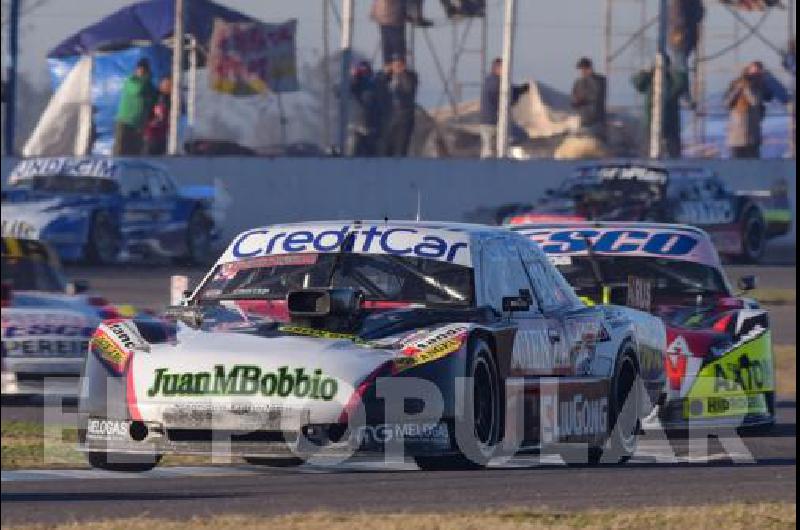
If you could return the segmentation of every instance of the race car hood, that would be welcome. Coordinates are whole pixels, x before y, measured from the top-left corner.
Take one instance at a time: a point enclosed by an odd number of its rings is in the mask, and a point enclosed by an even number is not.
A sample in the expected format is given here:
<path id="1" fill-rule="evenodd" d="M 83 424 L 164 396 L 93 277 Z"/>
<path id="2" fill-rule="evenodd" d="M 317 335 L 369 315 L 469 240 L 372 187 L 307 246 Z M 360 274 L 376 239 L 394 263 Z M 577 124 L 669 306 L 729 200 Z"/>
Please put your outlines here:
<path id="1" fill-rule="evenodd" d="M 48 226 L 55 222 L 63 219 L 72 220 L 85 217 L 89 210 L 85 207 L 98 203 L 96 199 L 81 195 L 67 197 L 61 196 L 38 196 L 23 200 L 9 202 L 3 201 L 1 218 L 2 222 L 2 236 L 30 238 L 34 239 L 39 238 Z"/>
<path id="2" fill-rule="evenodd" d="M 203 331 L 178 323 L 175 334 L 164 343 L 152 344 L 135 335 L 137 329 L 122 320 L 122 327 L 114 331 L 114 323 L 104 323 L 92 339 L 92 352 L 121 367 L 126 364 L 129 412 L 133 418 L 167 423 L 184 407 L 211 406 L 227 410 L 245 402 L 248 408 L 283 408 L 306 413 L 305 422 L 336 423 L 361 384 L 369 384 L 379 372 L 388 374 L 453 353 L 465 342 L 467 327 L 450 323 L 431 330 L 417 331 L 366 343 L 353 338 L 309 330 L 297 332 L 318 333 L 314 336 L 279 335 L 269 336 L 241 332 Z M 106 348 L 102 342 L 107 338 L 123 348 Z M 119 342 L 120 330 L 129 337 Z"/>

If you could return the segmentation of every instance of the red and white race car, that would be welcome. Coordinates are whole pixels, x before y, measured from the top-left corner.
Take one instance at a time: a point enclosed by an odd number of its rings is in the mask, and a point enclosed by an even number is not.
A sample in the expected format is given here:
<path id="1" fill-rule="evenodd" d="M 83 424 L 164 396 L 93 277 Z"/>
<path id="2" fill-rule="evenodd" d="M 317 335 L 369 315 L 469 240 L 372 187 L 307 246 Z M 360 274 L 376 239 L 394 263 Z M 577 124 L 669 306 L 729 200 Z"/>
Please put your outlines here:
<path id="1" fill-rule="evenodd" d="M 665 365 L 668 381 L 668 398 L 660 413 L 662 424 L 668 427 L 684 427 L 688 424 L 770 427 L 775 421 L 775 384 L 772 342 L 768 313 L 755 301 L 739 294 L 755 287 L 755 276 L 740 278 L 737 292 L 731 287 L 712 241 L 704 231 L 690 226 L 646 223 L 604 222 L 570 222 L 554 224 L 530 224 L 513 228 L 536 241 L 586 303 L 627 305 L 662 317 L 667 327 L 667 347 Z"/>

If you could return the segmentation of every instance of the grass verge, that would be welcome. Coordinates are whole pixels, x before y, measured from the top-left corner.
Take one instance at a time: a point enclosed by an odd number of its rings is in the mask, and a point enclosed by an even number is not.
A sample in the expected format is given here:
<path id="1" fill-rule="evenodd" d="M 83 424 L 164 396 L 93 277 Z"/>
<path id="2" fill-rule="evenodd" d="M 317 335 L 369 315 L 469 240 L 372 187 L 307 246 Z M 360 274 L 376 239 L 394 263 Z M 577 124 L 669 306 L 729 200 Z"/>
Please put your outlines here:
<path id="1" fill-rule="evenodd" d="M 61 425 L 49 425 L 46 429 L 42 424 L 22 421 L 3 421 L 0 426 L 2 469 L 62 469 L 89 468 L 83 454 L 76 450 L 77 438 L 77 430 L 73 427 Z M 182 456 L 167 455 L 160 465 L 209 465 L 213 463 L 210 457 L 196 456 Z"/>
<path id="2" fill-rule="evenodd" d="M 561 512 L 542 509 L 511 509 L 489 512 L 358 514 L 320 512 L 268 517 L 260 516 L 228 515 L 178 520 L 143 518 L 118 519 L 94 522 L 69 523 L 52 526 L 32 526 L 6 527 L 28 530 L 52 529 L 57 530 L 98 530 L 110 528 L 175 530 L 189 527 L 205 529 L 236 530 L 241 528 L 299 530 L 348 530 L 352 528 L 380 528 L 386 530 L 481 530 L 487 528 L 502 530 L 537 529 L 634 529 L 647 528 L 748 529 L 757 521 L 759 528 L 768 529 L 796 528 L 796 503 L 779 503 L 737 503 L 691 507 L 665 507 Z"/>
<path id="3" fill-rule="evenodd" d="M 779 398 L 796 398 L 796 379 L 797 375 L 796 368 L 796 346 L 784 345 L 774 346 L 775 358 L 776 384 Z"/>
<path id="4" fill-rule="evenodd" d="M 785 305 L 796 305 L 796 289 L 761 288 L 757 288 L 757 289 L 744 293 L 744 296 L 754 299 L 764 305 L 782 306 Z"/>

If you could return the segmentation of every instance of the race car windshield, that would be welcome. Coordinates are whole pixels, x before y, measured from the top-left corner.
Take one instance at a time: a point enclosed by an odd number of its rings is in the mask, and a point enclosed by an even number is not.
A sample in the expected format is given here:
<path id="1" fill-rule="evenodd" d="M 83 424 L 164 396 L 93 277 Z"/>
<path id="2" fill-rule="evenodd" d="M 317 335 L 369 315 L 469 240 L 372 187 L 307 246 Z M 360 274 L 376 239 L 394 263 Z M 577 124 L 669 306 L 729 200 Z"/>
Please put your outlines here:
<path id="1" fill-rule="evenodd" d="M 118 189 L 116 182 L 110 179 L 106 178 L 79 176 L 50 175 L 46 176 L 35 176 L 16 181 L 15 186 L 20 187 L 27 188 L 38 191 L 65 193 L 95 193 L 108 194 L 115 193 Z"/>
<path id="2" fill-rule="evenodd" d="M 64 292 L 66 287 L 65 279 L 58 271 L 45 262 L 37 260 L 3 256 L 2 261 L 2 283 L 11 285 L 13 290 L 23 290 L 53 292 Z"/>
<path id="3" fill-rule="evenodd" d="M 642 280 L 651 286 L 653 304 L 673 303 L 679 299 L 695 300 L 697 296 L 729 296 L 729 288 L 724 278 L 715 268 L 697 263 L 646 257 L 620 257 L 599 255 L 594 257 L 604 286 L 611 289 L 611 303 L 625 305 L 628 298 L 628 286 L 632 279 Z M 601 289 L 590 258 L 586 256 L 561 256 L 552 258 L 558 269 L 573 287 L 578 295 L 597 301 L 602 299 Z"/>
<path id="4" fill-rule="evenodd" d="M 252 299 L 283 299 L 289 291 L 308 288 L 332 287 L 349 287 L 361 290 L 366 300 L 413 303 L 427 305 L 454 305 L 468 307 L 474 306 L 473 272 L 471 268 L 430 259 L 371 254 L 327 254 L 323 253 L 268 256 L 219 265 L 200 292 L 199 300 Z"/>

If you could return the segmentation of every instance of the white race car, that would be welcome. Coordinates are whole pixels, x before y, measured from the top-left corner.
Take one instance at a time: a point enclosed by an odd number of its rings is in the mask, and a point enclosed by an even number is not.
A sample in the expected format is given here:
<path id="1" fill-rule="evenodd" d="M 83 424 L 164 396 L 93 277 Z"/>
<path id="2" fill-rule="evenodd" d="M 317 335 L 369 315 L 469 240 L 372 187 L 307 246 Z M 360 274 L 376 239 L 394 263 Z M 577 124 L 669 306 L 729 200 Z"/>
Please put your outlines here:
<path id="1" fill-rule="evenodd" d="M 52 249 L 38 240 L 10 238 L 3 237 L 2 242 L 2 377 L 2 396 L 52 394 L 76 396 L 78 387 L 78 382 L 91 335 L 102 319 L 119 316 L 119 311 L 101 297 L 86 294 L 87 284 L 81 281 L 70 283 L 64 278 L 58 258 Z"/>
<path id="2" fill-rule="evenodd" d="M 150 470 L 165 453 L 235 454 L 257 464 L 294 463 L 321 455 L 349 455 L 355 452 L 385 452 L 400 447 L 423 468 L 484 466 L 495 456 L 561 442 L 582 443 L 589 461 L 625 461 L 635 449 L 638 424 L 664 392 L 663 356 L 667 338 L 662 320 L 626 307 L 586 307 L 534 242 L 504 229 L 471 225 L 400 222 L 329 222 L 262 227 L 239 234 L 183 305 L 170 310 L 174 325 L 142 326 L 135 320 L 106 320 L 92 336 L 81 396 L 80 440 L 92 467 L 122 470 Z"/>

